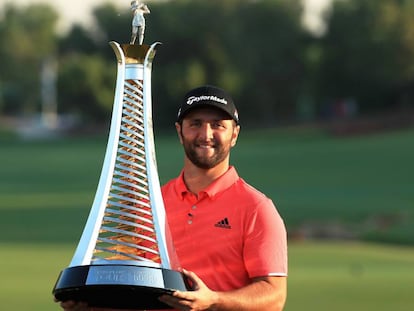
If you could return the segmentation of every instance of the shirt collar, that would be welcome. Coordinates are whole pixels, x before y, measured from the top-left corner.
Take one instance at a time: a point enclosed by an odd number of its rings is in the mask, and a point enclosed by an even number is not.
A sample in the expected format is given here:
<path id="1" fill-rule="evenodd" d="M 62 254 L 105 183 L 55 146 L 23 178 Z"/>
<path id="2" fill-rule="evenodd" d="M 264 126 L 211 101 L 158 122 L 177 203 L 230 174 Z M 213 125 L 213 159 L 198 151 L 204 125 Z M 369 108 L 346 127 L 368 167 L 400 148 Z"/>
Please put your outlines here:
<path id="1" fill-rule="evenodd" d="M 206 195 L 212 198 L 219 193 L 225 190 L 235 183 L 239 178 L 238 174 L 236 170 L 233 166 L 230 166 L 228 170 L 224 174 L 218 178 L 206 188 L 200 192 L 206 193 Z M 190 193 L 185 184 L 183 176 L 184 176 L 184 171 L 182 171 L 176 180 L 175 186 L 177 194 L 180 196 L 181 200 L 183 200 L 186 194 Z"/>

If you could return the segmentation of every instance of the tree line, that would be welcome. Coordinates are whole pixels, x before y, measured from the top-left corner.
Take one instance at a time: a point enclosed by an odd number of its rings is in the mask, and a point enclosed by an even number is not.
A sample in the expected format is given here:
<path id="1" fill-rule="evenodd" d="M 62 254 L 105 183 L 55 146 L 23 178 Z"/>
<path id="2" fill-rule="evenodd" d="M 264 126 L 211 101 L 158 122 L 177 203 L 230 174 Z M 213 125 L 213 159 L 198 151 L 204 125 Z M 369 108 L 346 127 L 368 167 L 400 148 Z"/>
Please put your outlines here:
<path id="1" fill-rule="evenodd" d="M 332 8 L 325 14 L 326 32 L 320 36 L 313 35 L 303 27 L 301 18 L 303 11 L 301 0 L 209 0 L 149 1 L 151 14 L 146 16 L 147 26 L 144 43 L 161 42 L 153 66 L 153 102 L 155 119 L 159 127 L 170 127 L 183 94 L 192 87 L 207 83 L 223 87 L 232 94 L 239 108 L 242 122 L 262 126 L 272 126 L 294 121 L 314 120 L 357 114 L 369 114 L 409 109 L 413 107 L 414 85 L 414 2 L 407 0 L 333 0 Z M 107 121 L 112 108 L 116 74 L 116 58 L 108 43 L 113 40 L 122 43 L 130 42 L 132 12 L 126 7 L 122 10 L 109 3 L 94 8 L 94 26 L 73 25 L 66 34 L 58 34 L 56 30 L 59 14 L 46 4 L 33 4 L 23 7 L 7 4 L 0 19 L 0 114 L 5 115 L 24 115 L 39 112 L 42 100 L 41 87 L 42 69 L 51 59 L 56 65 L 58 113 L 79 115 L 86 123 Z"/>

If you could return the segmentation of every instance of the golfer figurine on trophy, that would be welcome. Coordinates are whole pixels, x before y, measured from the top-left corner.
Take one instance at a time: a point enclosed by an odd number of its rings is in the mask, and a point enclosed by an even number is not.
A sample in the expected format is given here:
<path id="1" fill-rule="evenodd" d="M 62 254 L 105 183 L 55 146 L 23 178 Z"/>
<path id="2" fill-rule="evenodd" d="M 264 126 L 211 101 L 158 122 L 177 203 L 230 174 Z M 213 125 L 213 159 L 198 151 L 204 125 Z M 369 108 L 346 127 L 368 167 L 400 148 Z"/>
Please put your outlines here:
<path id="1" fill-rule="evenodd" d="M 169 307 L 158 300 L 160 295 L 178 290 L 189 290 L 181 271 L 168 228 L 157 170 L 152 120 L 151 85 L 151 73 L 152 63 L 158 43 L 147 45 L 143 44 L 145 24 L 144 14 L 149 13 L 148 7 L 144 4 L 132 0 L 130 9 L 134 12 L 132 35 L 130 44 L 110 43 L 117 57 L 117 76 L 111 124 L 105 157 L 94 201 L 82 235 L 69 267 L 61 272 L 53 290 L 54 297 L 60 301 L 74 300 L 87 302 L 89 306 L 124 309 L 160 309 Z M 137 37 L 139 44 L 135 44 Z"/>
<path id="2" fill-rule="evenodd" d="M 139 41 L 138 41 L 141 46 L 143 43 L 144 36 L 145 30 L 145 21 L 144 14 L 148 14 L 151 12 L 150 11 L 146 4 L 140 3 L 138 3 L 140 2 L 135 0 L 131 2 L 131 11 L 133 12 L 132 29 L 131 44 L 135 44 L 137 38 L 138 36 Z"/>

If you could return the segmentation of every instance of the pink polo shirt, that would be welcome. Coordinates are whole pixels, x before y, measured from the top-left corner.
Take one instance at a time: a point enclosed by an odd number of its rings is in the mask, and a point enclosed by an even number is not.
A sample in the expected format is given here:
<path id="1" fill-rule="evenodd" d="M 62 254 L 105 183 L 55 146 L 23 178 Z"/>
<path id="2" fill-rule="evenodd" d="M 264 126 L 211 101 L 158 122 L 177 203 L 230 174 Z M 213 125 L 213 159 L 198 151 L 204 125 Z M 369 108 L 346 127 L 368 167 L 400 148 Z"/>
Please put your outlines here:
<path id="1" fill-rule="evenodd" d="M 196 196 L 187 190 L 183 180 L 183 173 L 162 187 L 162 192 L 171 233 L 178 257 L 183 268 L 194 272 L 203 280 L 210 289 L 218 291 L 225 291 L 239 288 L 249 284 L 251 278 L 262 276 L 287 276 L 287 243 L 285 226 L 272 201 L 263 194 L 249 185 L 239 177 L 234 167 L 230 167 L 228 171 Z"/>

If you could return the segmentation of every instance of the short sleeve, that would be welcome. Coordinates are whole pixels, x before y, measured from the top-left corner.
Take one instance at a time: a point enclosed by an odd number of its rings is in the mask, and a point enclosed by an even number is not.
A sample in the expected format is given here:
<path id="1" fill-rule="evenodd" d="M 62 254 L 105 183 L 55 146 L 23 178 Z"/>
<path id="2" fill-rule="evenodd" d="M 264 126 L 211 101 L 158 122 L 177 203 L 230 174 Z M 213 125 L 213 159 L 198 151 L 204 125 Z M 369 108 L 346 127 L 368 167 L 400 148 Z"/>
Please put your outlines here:
<path id="1" fill-rule="evenodd" d="M 287 250 L 287 235 L 284 223 L 272 201 L 267 197 L 255 207 L 257 208 L 252 211 L 252 214 L 246 226 L 243 254 L 246 267 L 250 278 L 262 276 L 287 276 L 288 269 Z"/>

